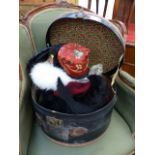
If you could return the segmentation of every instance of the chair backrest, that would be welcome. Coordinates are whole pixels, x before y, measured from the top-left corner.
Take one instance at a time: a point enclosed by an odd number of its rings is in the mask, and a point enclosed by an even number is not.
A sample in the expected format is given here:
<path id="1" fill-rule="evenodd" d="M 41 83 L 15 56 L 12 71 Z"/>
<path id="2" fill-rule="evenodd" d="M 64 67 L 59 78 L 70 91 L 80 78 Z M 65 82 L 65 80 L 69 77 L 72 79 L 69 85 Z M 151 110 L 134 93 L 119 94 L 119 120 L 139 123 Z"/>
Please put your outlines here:
<path id="1" fill-rule="evenodd" d="M 113 13 L 113 17 L 111 18 L 119 20 L 125 23 L 125 24 L 127 28 L 128 31 L 129 24 L 132 22 L 135 22 L 133 21 L 134 17 L 135 5 L 135 0 L 115 0 L 114 8 Z"/>
<path id="2" fill-rule="evenodd" d="M 106 13 L 109 0 L 105 0 L 105 4 L 103 10 L 103 17 L 105 17 Z M 99 10 L 99 0 L 96 0 L 96 14 L 98 14 Z M 91 9 L 92 1 L 93 0 L 88 0 L 88 4 L 87 8 L 90 10 Z"/>
<path id="3" fill-rule="evenodd" d="M 64 7 L 59 5 L 60 4 L 51 4 L 43 6 L 42 6 L 33 10 L 26 16 L 24 20 L 27 22 L 25 23 L 29 29 L 31 36 L 35 46 L 35 51 L 39 51 L 44 48 L 46 47 L 46 35 L 48 27 L 50 26 L 52 22 L 53 22 L 59 17 L 64 15 L 68 13 L 74 12 L 76 11 L 76 7 L 72 7 L 68 8 L 68 7 L 64 5 Z"/>
<path id="4" fill-rule="evenodd" d="M 128 26 L 132 20 L 132 19 L 134 15 L 135 4 L 135 0 L 115 0 L 114 3 L 114 7 L 113 12 L 112 19 L 119 20 L 125 23 L 125 24 L 128 29 Z M 105 0 L 105 3 L 102 10 L 103 10 L 103 12 L 102 16 L 105 17 L 107 12 L 107 9 L 109 4 L 109 0 Z M 100 0 L 96 0 L 96 11 L 95 11 L 97 15 L 99 12 Z M 91 10 L 92 2 L 92 0 L 88 0 L 87 7 L 90 11 Z"/>

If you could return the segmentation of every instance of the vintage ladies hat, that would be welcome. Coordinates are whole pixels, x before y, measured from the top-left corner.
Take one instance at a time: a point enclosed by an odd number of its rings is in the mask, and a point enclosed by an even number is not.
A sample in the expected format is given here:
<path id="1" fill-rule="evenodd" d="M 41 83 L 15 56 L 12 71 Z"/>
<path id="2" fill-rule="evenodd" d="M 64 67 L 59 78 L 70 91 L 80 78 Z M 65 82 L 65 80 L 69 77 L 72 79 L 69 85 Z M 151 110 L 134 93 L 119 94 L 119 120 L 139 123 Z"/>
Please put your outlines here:
<path id="1" fill-rule="evenodd" d="M 67 43 L 62 46 L 58 52 L 58 60 L 60 64 L 68 75 L 74 78 L 80 78 L 86 76 L 89 71 L 88 65 L 89 61 L 89 57 L 90 49 L 87 48 L 83 46 L 76 43 Z"/>

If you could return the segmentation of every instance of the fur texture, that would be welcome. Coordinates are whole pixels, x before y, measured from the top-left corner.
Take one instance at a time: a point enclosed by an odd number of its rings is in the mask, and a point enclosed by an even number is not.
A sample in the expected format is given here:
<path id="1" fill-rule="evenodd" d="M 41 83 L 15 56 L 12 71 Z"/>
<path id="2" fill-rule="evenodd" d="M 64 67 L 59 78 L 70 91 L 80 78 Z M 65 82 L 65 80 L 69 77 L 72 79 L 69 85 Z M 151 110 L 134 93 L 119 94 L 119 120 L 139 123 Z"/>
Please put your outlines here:
<path id="1" fill-rule="evenodd" d="M 97 75 L 92 75 L 88 77 L 91 83 L 91 87 L 87 92 L 76 95 L 68 95 L 66 91 L 62 88 L 60 88 L 61 90 L 59 91 L 63 93 L 60 94 L 63 94 L 63 97 L 53 95 L 53 91 L 48 91 L 38 90 L 38 96 L 37 100 L 39 104 L 46 108 L 57 111 L 65 113 L 76 114 L 82 113 L 86 113 L 94 111 L 103 107 L 107 104 L 109 103 L 113 96 L 114 95 L 109 82 L 106 77 L 96 76 Z"/>
<path id="2" fill-rule="evenodd" d="M 100 64 L 92 66 L 90 69 L 89 75 L 87 77 L 79 79 L 74 79 L 67 75 L 67 74 L 61 67 L 57 59 L 57 53 L 62 45 L 58 45 L 45 49 L 39 53 L 29 60 L 27 67 L 27 71 L 34 85 L 38 86 L 37 92 L 36 99 L 38 103 L 39 104 L 46 108 L 57 111 L 65 113 L 73 113 L 71 114 L 80 113 L 86 113 L 97 110 L 98 109 L 104 106 L 111 100 L 113 96 L 113 92 L 109 82 L 105 76 L 101 76 L 103 72 L 103 66 Z M 78 94 L 79 95 L 73 95 L 69 94 L 67 90 L 65 90 L 64 86 L 65 86 L 71 82 L 75 82 L 73 81 L 84 83 L 90 81 L 91 85 L 90 89 L 87 92 Z M 49 63 L 50 62 L 46 61 L 51 53 L 54 54 L 54 65 Z M 53 92 L 59 89 L 60 96 L 55 96 Z M 61 80 L 62 83 L 58 82 Z"/>
<path id="3" fill-rule="evenodd" d="M 79 82 L 84 83 L 89 81 L 88 78 L 78 79 L 74 79 L 67 75 L 66 72 L 63 71 L 63 69 L 53 66 L 53 64 L 51 64 L 47 61 L 43 62 L 40 62 L 33 66 L 30 72 L 30 76 L 34 84 L 39 88 L 43 90 L 57 90 L 57 83 L 58 77 L 60 78 L 64 86 L 66 86 L 69 82 L 74 81 L 75 81 Z"/>
<path id="4" fill-rule="evenodd" d="M 90 68 L 89 75 L 95 75 L 102 76 L 103 72 L 103 65 L 101 64 L 96 64 L 98 65 L 94 65 Z"/>

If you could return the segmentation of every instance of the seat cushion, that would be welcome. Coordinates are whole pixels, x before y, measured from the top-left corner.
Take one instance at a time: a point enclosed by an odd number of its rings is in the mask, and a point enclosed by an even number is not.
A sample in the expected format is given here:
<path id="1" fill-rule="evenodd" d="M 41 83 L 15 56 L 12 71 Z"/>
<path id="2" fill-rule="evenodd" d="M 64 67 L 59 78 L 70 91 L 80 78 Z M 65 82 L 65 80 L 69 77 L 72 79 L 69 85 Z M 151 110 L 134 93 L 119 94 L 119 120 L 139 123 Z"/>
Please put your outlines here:
<path id="1" fill-rule="evenodd" d="M 95 142 L 91 144 L 85 146 L 79 147 L 68 147 L 60 145 L 57 144 L 50 140 L 43 132 L 40 127 L 36 123 L 34 126 L 32 134 L 31 141 L 29 146 L 28 155 L 127 155 L 131 153 L 134 149 L 134 141 L 131 135 L 131 132 L 128 126 L 122 118 L 117 112 L 118 111 L 114 110 L 112 116 L 111 122 L 108 128 L 104 134 Z"/>

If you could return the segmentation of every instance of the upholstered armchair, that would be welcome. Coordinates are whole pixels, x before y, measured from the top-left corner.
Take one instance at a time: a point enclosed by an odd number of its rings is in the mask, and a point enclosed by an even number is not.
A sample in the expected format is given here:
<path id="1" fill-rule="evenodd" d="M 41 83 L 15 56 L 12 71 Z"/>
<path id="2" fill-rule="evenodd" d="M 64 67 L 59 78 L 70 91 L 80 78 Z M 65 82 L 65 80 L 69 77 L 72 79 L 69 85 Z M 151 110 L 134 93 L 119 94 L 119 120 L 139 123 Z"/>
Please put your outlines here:
<path id="1" fill-rule="evenodd" d="M 135 101 L 134 84 L 134 79 L 129 75 L 123 71 L 119 71 L 114 86 L 116 90 L 118 99 L 115 107 L 112 114 L 111 122 L 108 128 L 104 134 L 95 142 L 85 146 L 77 147 L 68 147 L 57 144 L 50 140 L 43 132 L 37 123 L 34 114 L 32 106 L 31 95 L 31 86 L 26 70 L 26 66 L 29 59 L 38 51 L 46 47 L 45 40 L 45 34 L 49 25 L 51 21 L 53 21 L 63 14 L 68 13 L 74 11 L 75 7 L 65 7 L 58 5 L 46 5 L 36 9 L 32 11 L 20 22 L 19 29 L 19 52 L 20 60 L 19 64 L 20 70 L 20 85 L 19 110 L 20 120 L 19 118 L 20 132 L 20 155 L 129 155 L 134 154 L 134 147 L 135 149 L 134 140 L 134 118 Z"/>

